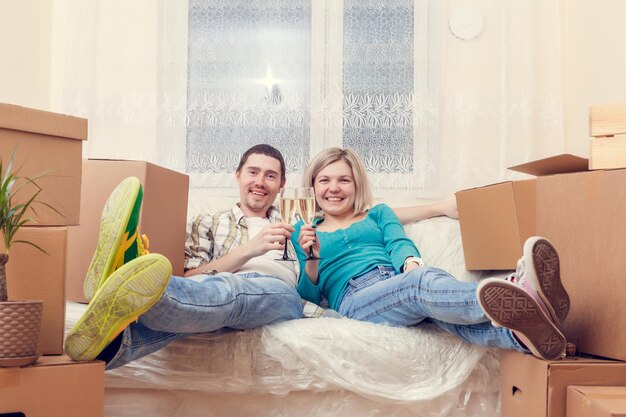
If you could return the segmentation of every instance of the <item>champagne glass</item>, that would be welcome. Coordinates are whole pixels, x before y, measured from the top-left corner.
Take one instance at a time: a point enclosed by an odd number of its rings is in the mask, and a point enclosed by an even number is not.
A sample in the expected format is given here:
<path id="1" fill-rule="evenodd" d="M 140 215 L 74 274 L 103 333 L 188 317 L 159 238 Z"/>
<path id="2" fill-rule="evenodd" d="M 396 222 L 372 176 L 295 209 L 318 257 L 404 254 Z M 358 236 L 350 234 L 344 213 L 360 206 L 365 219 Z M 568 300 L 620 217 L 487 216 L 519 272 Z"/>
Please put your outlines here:
<path id="1" fill-rule="evenodd" d="M 283 222 L 288 223 L 292 223 L 292 219 L 295 216 L 297 207 L 297 188 L 281 188 L 279 196 L 279 208 Z M 281 261 L 294 261 L 297 259 L 290 258 L 288 254 L 288 241 L 289 240 L 285 239 L 285 243 L 284 250 L 282 258 L 275 259 Z"/>
<path id="2" fill-rule="evenodd" d="M 315 207 L 316 209 L 314 189 L 312 186 L 308 188 L 300 188 L 297 195 L 299 212 L 303 220 L 307 224 L 312 223 L 315 217 Z M 312 260 L 317 260 L 321 258 L 315 256 L 313 251 L 313 247 L 310 247 L 308 256 L 305 260 L 307 261 Z"/>

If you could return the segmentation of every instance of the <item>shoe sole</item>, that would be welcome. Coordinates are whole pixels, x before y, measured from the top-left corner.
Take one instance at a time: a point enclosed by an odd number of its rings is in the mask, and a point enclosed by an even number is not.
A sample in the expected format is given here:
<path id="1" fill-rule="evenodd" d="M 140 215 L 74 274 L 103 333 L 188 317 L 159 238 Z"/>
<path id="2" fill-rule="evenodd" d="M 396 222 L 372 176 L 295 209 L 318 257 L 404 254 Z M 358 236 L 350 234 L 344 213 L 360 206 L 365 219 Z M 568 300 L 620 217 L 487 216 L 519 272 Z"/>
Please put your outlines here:
<path id="1" fill-rule="evenodd" d="M 527 277 L 537 291 L 539 296 L 548 308 L 553 319 L 559 324 L 563 323 L 569 313 L 570 305 L 569 295 L 562 284 L 560 277 L 560 266 L 558 254 L 556 250 L 550 242 L 543 238 L 535 237 L 530 239 L 525 243 L 524 250 L 524 256 L 533 258 L 525 260 L 526 264 L 532 266 Z"/>
<path id="2" fill-rule="evenodd" d="M 480 304 L 487 317 L 494 323 L 498 325 L 514 331 L 521 340 L 534 355 L 547 360 L 552 360 L 560 358 L 566 350 L 566 339 L 562 333 L 527 292 L 515 284 L 499 279 L 488 279 L 480 283 L 477 291 Z"/>
<path id="3" fill-rule="evenodd" d="M 135 177 L 129 177 L 122 181 L 113 191 L 107 200 L 102 213 L 100 225 L 99 239 L 84 282 L 84 296 L 89 302 L 98 289 L 111 273 L 112 266 L 126 230 L 141 188 L 141 181 Z"/>
<path id="4" fill-rule="evenodd" d="M 163 256 L 159 254 L 148 254 L 127 263 L 113 273 L 97 291 L 87 309 L 81 318 L 69 332 L 65 342 L 66 353 L 74 360 L 94 360 L 108 344 L 130 324 L 159 301 L 169 281 L 172 272 L 170 262 Z"/>

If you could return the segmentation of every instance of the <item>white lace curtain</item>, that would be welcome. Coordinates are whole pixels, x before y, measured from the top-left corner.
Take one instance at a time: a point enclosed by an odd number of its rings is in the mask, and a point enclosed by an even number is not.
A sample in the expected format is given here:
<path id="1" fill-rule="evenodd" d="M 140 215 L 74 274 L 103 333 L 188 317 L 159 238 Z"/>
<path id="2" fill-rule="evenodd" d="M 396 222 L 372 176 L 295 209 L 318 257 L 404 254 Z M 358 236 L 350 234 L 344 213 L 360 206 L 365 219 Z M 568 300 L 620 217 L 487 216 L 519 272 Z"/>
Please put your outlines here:
<path id="1" fill-rule="evenodd" d="M 284 151 L 289 167 L 289 183 L 297 183 L 303 165 L 318 151 L 328 146 L 350 146 L 360 152 L 370 170 L 378 195 L 408 190 L 415 198 L 437 198 L 465 188 L 511 178 L 507 166 L 563 152 L 559 0 L 500 1 L 480 0 L 242 0 L 134 1 L 58 0 L 64 13 L 55 13 L 53 46 L 58 52 L 54 84 L 62 87 L 52 93 L 55 110 L 89 118 L 89 138 L 85 148 L 85 157 L 146 160 L 190 174 L 195 196 L 225 194 L 234 186 L 232 171 L 241 152 L 253 143 L 268 142 Z"/>

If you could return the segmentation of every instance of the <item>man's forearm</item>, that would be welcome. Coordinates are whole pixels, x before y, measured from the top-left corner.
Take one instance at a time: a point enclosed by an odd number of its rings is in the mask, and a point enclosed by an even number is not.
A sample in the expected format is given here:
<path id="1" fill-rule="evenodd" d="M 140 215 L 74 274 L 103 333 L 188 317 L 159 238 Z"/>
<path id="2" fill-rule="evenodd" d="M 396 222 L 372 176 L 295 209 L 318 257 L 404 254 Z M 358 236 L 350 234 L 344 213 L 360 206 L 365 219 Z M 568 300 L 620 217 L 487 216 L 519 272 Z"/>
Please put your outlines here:
<path id="1" fill-rule="evenodd" d="M 187 270 L 184 275 L 186 277 L 202 274 L 209 274 L 214 271 L 221 272 L 229 272 L 233 273 L 238 271 L 244 264 L 254 256 L 250 254 L 247 245 L 242 245 L 230 251 L 225 255 L 210 262 L 202 265 L 194 269 Z"/>

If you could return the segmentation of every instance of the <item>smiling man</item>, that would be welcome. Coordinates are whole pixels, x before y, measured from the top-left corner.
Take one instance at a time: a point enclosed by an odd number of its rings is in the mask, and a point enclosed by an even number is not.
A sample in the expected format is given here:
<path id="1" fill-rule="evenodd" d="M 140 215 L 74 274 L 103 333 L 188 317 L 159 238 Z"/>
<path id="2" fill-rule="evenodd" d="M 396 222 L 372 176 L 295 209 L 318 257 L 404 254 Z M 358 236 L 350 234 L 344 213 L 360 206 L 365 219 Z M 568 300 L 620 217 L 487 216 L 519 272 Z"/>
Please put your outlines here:
<path id="1" fill-rule="evenodd" d="M 268 145 L 256 145 L 244 153 L 235 174 L 239 187 L 240 201 L 230 209 L 216 215 L 200 215 L 189 224 L 187 232 L 185 278 L 172 276 L 169 261 L 159 254 L 138 256 L 111 273 L 92 264 L 87 279 L 94 281 L 95 294 L 84 314 L 68 334 L 65 344 L 66 352 L 75 360 L 104 359 L 108 370 L 123 365 L 162 348 L 173 340 L 197 333 L 211 332 L 223 328 L 248 329 L 303 316 L 303 305 L 295 287 L 299 272 L 297 262 L 277 262 L 293 230 L 292 225 L 282 222 L 273 204 L 277 194 L 285 182 L 285 165 L 281 152 Z M 128 228 L 128 221 L 116 221 L 131 218 L 130 210 L 137 210 L 137 203 L 114 198 L 115 190 L 103 213 L 103 224 L 110 222 L 104 217 L 111 215 L 110 224 L 122 224 L 117 233 L 123 234 Z M 108 249 L 104 249 L 93 259 L 103 259 L 108 266 L 122 249 L 113 245 Z M 117 187 L 126 187 L 141 201 L 141 185 L 138 180 L 128 179 Z M 107 236 L 101 227 L 99 247 L 107 241 L 118 241 L 116 237 Z"/>

